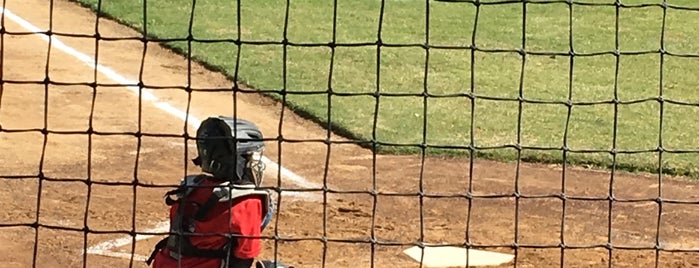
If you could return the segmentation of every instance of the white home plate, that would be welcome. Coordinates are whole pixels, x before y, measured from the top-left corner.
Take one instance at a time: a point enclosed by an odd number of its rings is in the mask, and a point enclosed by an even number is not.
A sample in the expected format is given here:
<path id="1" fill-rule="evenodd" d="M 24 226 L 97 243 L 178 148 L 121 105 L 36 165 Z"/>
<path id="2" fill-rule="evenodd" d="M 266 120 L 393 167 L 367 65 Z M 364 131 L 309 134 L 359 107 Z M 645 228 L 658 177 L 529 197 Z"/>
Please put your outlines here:
<path id="1" fill-rule="evenodd" d="M 402 251 L 407 255 L 418 262 L 422 261 L 423 267 L 466 267 L 467 263 L 467 248 L 448 246 L 424 246 L 424 256 L 422 248 L 415 246 Z M 495 252 L 472 249 L 468 249 L 468 266 L 491 266 L 498 265 L 509 262 L 514 258 L 514 255 Z"/>

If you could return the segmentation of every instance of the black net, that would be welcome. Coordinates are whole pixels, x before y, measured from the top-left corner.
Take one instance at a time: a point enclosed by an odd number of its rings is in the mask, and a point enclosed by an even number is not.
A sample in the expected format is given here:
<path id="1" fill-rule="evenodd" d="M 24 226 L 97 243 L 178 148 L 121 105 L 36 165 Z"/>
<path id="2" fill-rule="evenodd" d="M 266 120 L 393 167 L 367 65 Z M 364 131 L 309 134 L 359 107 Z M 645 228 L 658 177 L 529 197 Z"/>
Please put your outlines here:
<path id="1" fill-rule="evenodd" d="M 4 1 L 0 30 L 0 163 L 0 201 L 7 206 L 0 219 L 1 254 L 17 267 L 141 267 L 156 241 L 167 235 L 168 210 L 161 197 L 186 175 L 199 172 L 192 164 L 194 135 L 201 118 L 222 114 L 246 117 L 261 125 L 268 148 L 266 187 L 275 193 L 275 219 L 259 237 L 263 242 L 262 259 L 276 259 L 297 267 L 421 267 L 436 258 L 425 251 L 412 260 L 402 250 L 436 245 L 494 251 L 514 255 L 503 267 L 623 266 L 686 267 L 699 264 L 699 242 L 692 238 L 697 227 L 692 218 L 699 215 L 693 181 L 668 176 L 697 177 L 694 155 L 699 152 L 693 131 L 699 102 L 693 99 L 696 83 L 675 81 L 699 61 L 692 31 L 667 33 L 668 12 L 681 12 L 690 29 L 699 8 L 690 2 L 650 1 L 428 1 L 377 1 L 376 25 L 370 40 L 344 41 L 348 30 L 337 25 L 344 1 L 336 0 L 324 11 L 333 12 L 328 42 L 294 41 L 289 32 L 291 13 L 304 12 L 303 5 L 313 1 L 268 3 L 268 8 L 283 11 L 268 20 L 283 21 L 276 39 L 245 39 L 246 33 L 264 29 L 262 25 L 244 25 L 240 18 L 266 16 L 254 13 L 246 1 L 235 1 L 227 38 L 199 38 L 194 23 L 208 19 L 199 9 L 208 1 L 76 1 Z M 613 48 L 595 51 L 576 41 L 576 10 L 587 8 L 613 13 Z M 621 34 L 621 13 L 634 10 L 661 13 L 654 40 L 644 40 L 652 49 L 622 49 L 621 38 L 647 38 Z M 421 38 L 415 42 L 395 42 L 385 36 L 386 14 L 399 5 L 422 7 Z M 553 28 L 566 33 L 563 51 L 530 44 L 547 41 L 546 35 L 533 36 L 530 24 L 540 18 L 528 11 L 545 6 L 559 7 L 558 21 L 537 21 L 536 25 L 563 23 Z M 459 45 L 434 42 L 434 35 L 444 36 L 431 9 L 471 9 L 459 19 L 471 23 L 457 29 L 468 34 Z M 462 79 L 467 85 L 451 92 L 432 88 L 435 57 L 447 56 L 461 71 L 446 79 Z M 291 77 L 299 77 L 299 62 L 322 48 L 327 57 L 320 71 L 307 70 L 308 77 L 323 76 L 312 89 L 289 85 Z M 610 79 L 598 81 L 608 94 L 594 100 L 579 100 L 587 88 L 577 85 L 578 69 L 585 69 L 583 76 L 603 73 Z M 480 84 L 486 76 L 504 75 L 507 69 L 516 68 L 513 94 L 493 94 Z M 151 10 L 180 4 L 178 21 L 189 28 L 153 33 L 149 26 L 170 23 Z M 481 30 L 499 22 L 517 45 L 511 48 L 480 40 Z M 566 82 L 558 98 L 533 98 L 541 88 L 526 85 L 530 78 Z M 389 79 L 403 64 L 416 67 L 419 83 L 408 83 L 411 90 L 385 90 L 402 81 Z M 579 137 L 581 120 L 589 120 L 593 135 L 599 128 L 609 132 L 610 142 L 600 148 L 584 142 L 601 136 Z M 442 123 L 437 111 L 457 115 L 444 142 L 432 142 L 433 127 Z M 342 89 L 333 81 L 354 71 L 366 87 L 353 90 Z M 550 126 L 547 111 L 561 116 L 560 128 L 533 134 L 524 125 Z M 619 89 L 640 76 L 655 82 L 651 96 L 642 88 Z M 272 76 L 278 82 L 264 83 L 240 74 L 241 70 L 258 64 L 259 77 Z M 560 62 L 554 73 L 528 67 L 543 58 Z M 518 28 L 510 27 L 499 13 L 515 9 L 522 18 Z M 463 267 L 483 260 L 479 255 L 451 255 Z M 650 59 L 652 72 L 635 74 L 638 57 Z M 509 133 L 510 139 L 481 142 L 478 135 L 499 135 L 498 130 Z M 212 64 L 216 48 L 231 59 L 223 66 Z M 584 65 L 591 59 L 607 59 L 612 67 L 607 69 Z M 654 137 L 641 146 L 629 145 L 628 136 Z M 654 127 L 635 127 L 627 109 Z M 603 118 L 575 116 L 598 109 L 610 112 Z M 275 50 L 271 58 L 245 59 L 264 49 Z M 386 132 L 413 132 L 415 139 L 386 136 Z M 348 63 L 347 52 L 372 55 Z M 406 120 L 411 122 L 386 130 L 386 121 Z M 443 100 L 458 103 L 448 109 L 430 106 Z M 390 109 L 414 105 L 409 114 L 391 113 Z M 679 52 L 665 45 L 684 42 L 689 49 Z M 320 109 L 304 102 L 305 98 L 323 99 Z M 282 63 L 273 70 L 265 69 L 264 61 Z M 489 122 L 504 118 L 514 123 L 512 128 L 498 128 L 509 122 Z M 481 63 L 497 71 L 480 75 Z M 654 175 L 628 175 L 628 171 L 645 171 Z M 215 70 L 227 74 L 223 77 L 204 75 Z M 362 103 L 366 109 L 352 109 L 351 102 Z M 582 170 L 577 166 L 592 166 L 603 171 Z M 508 107 L 487 112 L 489 105 Z M 343 117 L 352 112 L 363 115 L 356 118 Z M 491 163 L 478 158 L 510 161 Z M 382 150 L 406 155 L 379 154 Z M 360 76 L 368 66 L 371 76 Z M 596 119 L 612 123 L 595 125 Z M 410 53 L 410 59 L 394 61 Z M 112 19 L 132 27 L 124 28 Z"/>

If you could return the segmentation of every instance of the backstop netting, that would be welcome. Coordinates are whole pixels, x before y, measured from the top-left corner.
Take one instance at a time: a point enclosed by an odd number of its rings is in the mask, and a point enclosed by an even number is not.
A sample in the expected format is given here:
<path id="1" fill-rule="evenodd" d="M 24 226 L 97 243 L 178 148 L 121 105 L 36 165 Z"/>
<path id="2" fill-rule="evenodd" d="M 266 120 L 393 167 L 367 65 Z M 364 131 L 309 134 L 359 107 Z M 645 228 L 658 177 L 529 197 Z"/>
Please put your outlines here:
<path id="1" fill-rule="evenodd" d="M 699 94 L 696 77 L 699 72 L 699 4 L 692 0 L 486 1 L 339 0 L 327 1 L 297 0 L 122 0 L 4 0 L 0 24 L 0 200 L 5 209 L 0 214 L 0 261 L 9 267 L 143 267 L 155 244 L 170 233 L 169 210 L 162 197 L 186 176 L 203 172 L 191 162 L 196 156 L 196 130 L 207 117 L 223 115 L 247 119 L 257 124 L 264 136 L 265 189 L 271 190 L 275 208 L 272 220 L 258 238 L 262 244 L 259 259 L 277 260 L 294 267 L 461 267 L 483 265 L 494 267 L 687 267 L 699 265 L 697 177 L 699 154 Z"/>

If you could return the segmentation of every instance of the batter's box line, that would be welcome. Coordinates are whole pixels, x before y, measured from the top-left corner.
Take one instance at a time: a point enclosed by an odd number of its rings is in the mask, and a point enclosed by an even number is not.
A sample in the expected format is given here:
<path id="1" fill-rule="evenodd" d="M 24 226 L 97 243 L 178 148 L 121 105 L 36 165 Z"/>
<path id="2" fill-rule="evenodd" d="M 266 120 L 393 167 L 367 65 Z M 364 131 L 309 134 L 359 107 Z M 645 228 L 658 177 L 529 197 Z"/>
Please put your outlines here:
<path id="1" fill-rule="evenodd" d="M 126 236 L 119 238 L 102 242 L 92 246 L 82 252 L 82 254 L 91 254 L 111 257 L 131 259 L 142 261 L 146 261 L 147 257 L 139 254 L 115 251 L 117 249 L 121 247 L 126 246 L 134 242 L 150 239 L 158 236 L 159 235 L 143 234 L 136 234 L 135 238 L 131 236 Z M 164 221 L 159 223 L 154 227 L 143 231 L 143 233 L 165 233 L 169 232 L 169 221 Z"/>
<path id="2" fill-rule="evenodd" d="M 122 258 L 129 259 L 133 258 L 134 260 L 145 261 L 148 257 L 132 252 L 124 252 L 116 251 L 120 248 L 131 244 L 131 243 L 150 239 L 156 237 L 164 237 L 165 233 L 169 232 L 169 221 L 163 221 L 158 223 L 153 227 L 142 231 L 142 233 L 162 233 L 164 235 L 143 234 L 136 234 L 135 237 L 131 236 L 126 236 L 102 242 L 92 246 L 82 251 L 82 254 L 88 254 L 99 255 L 109 257 Z M 283 192 L 282 195 L 291 197 L 294 199 L 305 201 L 318 201 L 314 198 L 309 200 L 309 194 L 302 192 Z M 319 195 L 311 195 L 315 197 Z"/>

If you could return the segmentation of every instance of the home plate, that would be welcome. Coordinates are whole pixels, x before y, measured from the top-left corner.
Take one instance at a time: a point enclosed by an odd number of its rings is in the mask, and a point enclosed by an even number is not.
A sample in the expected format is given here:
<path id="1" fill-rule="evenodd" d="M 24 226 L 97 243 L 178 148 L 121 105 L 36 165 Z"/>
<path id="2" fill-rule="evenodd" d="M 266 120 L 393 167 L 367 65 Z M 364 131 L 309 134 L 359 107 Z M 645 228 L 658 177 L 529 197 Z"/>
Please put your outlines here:
<path id="1" fill-rule="evenodd" d="M 423 255 L 423 248 L 415 246 L 402 251 L 416 261 L 421 262 L 424 267 L 466 267 L 467 263 L 467 250 L 468 252 L 468 266 L 494 266 L 509 262 L 514 259 L 514 255 L 495 252 L 472 249 L 450 246 L 425 246 Z"/>

